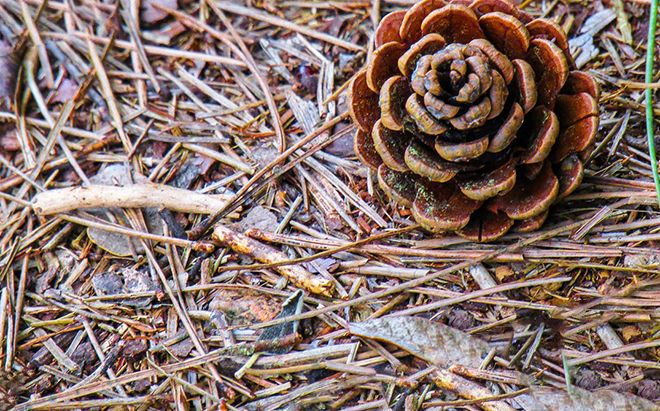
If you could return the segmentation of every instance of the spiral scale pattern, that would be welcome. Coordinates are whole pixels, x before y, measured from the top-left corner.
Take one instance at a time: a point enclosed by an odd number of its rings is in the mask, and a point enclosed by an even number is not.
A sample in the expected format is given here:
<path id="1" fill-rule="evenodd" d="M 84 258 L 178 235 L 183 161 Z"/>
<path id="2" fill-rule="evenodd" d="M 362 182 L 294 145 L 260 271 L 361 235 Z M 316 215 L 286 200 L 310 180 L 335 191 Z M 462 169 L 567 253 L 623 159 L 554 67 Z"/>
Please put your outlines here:
<path id="1" fill-rule="evenodd" d="M 375 33 L 375 49 L 365 68 L 356 75 L 350 87 L 352 117 L 358 129 L 355 139 L 355 150 L 362 162 L 377 171 L 379 186 L 398 204 L 411 209 L 413 217 L 425 228 L 434 232 L 453 231 L 473 241 L 494 241 L 512 229 L 523 232 L 534 231 L 542 226 L 553 203 L 571 193 L 580 185 L 584 172 L 583 162 L 593 149 L 599 122 L 599 87 L 588 73 L 575 70 L 566 35 L 560 27 L 550 20 L 532 18 L 506 0 L 422 0 L 407 10 L 393 12 L 382 19 Z"/>

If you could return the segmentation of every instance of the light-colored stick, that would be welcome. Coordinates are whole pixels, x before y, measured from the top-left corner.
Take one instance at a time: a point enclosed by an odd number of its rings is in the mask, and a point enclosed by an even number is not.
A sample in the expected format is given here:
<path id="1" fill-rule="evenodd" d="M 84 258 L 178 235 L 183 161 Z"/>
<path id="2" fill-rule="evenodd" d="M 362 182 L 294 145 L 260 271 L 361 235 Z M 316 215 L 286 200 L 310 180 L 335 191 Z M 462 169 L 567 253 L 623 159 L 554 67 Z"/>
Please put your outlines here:
<path id="1" fill-rule="evenodd" d="M 187 190 L 164 185 L 148 184 L 138 184 L 123 186 L 96 185 L 49 190 L 37 194 L 33 200 L 32 206 L 37 215 L 48 215 L 67 212 L 78 209 L 123 207 L 124 208 L 165 208 L 173 211 L 204 214 L 211 214 L 225 206 L 228 196 L 203 194 Z"/>
<path id="2" fill-rule="evenodd" d="M 222 245 L 227 246 L 236 252 L 249 255 L 261 263 L 277 263 L 289 260 L 288 256 L 280 251 L 272 247 L 262 243 L 247 236 L 234 231 L 225 226 L 219 224 L 215 226 L 213 234 L 213 240 Z M 321 295 L 330 296 L 333 289 L 333 285 L 330 281 L 319 276 L 314 275 L 300 265 L 275 266 L 274 270 L 278 272 L 295 285 L 312 293 Z"/>

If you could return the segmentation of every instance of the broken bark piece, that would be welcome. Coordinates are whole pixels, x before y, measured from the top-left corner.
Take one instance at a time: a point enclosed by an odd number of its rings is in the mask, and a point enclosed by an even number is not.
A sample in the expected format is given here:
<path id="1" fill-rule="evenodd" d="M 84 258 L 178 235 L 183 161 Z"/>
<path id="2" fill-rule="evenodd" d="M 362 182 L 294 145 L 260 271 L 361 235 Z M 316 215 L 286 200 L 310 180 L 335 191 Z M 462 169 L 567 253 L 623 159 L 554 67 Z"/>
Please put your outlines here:
<path id="1" fill-rule="evenodd" d="M 219 224 L 214 229 L 212 237 L 214 241 L 233 250 L 238 253 L 249 255 L 261 263 L 267 264 L 287 262 L 289 259 L 284 253 L 274 248 L 248 237 L 250 230 L 246 232 L 247 235 L 238 233 L 224 226 Z M 282 275 L 289 281 L 296 286 L 312 293 L 330 297 L 334 286 L 331 281 L 314 275 L 298 264 L 275 266 L 273 269 Z"/>
<path id="2" fill-rule="evenodd" d="M 18 66 L 14 55 L 11 48 L 0 41 L 0 71 L 2 72 L 2 76 L 0 76 L 0 98 L 11 97 L 14 95 L 16 86 Z"/>

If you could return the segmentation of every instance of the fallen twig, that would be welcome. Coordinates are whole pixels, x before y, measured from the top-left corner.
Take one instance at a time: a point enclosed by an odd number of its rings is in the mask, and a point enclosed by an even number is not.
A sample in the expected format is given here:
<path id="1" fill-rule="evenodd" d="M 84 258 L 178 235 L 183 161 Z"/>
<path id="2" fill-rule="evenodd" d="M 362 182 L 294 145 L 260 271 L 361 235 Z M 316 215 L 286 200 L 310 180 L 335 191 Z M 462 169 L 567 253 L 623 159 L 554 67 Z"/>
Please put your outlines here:
<path id="1" fill-rule="evenodd" d="M 222 225 L 217 225 L 214 230 L 213 235 L 213 239 L 217 242 L 228 247 L 237 252 L 250 255 L 260 262 L 265 263 L 278 263 L 288 260 L 288 256 L 274 248 L 236 232 Z M 295 285 L 312 293 L 330 296 L 333 288 L 332 282 L 315 276 L 299 265 L 290 265 L 288 266 L 280 266 L 273 268 L 285 277 Z"/>
<path id="2" fill-rule="evenodd" d="M 66 212 L 78 209 L 122 207 L 127 208 L 166 208 L 174 211 L 203 214 L 210 214 L 224 207 L 228 197 L 223 195 L 200 194 L 195 192 L 164 185 L 148 184 L 138 184 L 123 186 L 93 185 L 85 187 L 74 187 L 44 191 L 35 196 L 32 206 L 37 215 L 49 215 Z"/>

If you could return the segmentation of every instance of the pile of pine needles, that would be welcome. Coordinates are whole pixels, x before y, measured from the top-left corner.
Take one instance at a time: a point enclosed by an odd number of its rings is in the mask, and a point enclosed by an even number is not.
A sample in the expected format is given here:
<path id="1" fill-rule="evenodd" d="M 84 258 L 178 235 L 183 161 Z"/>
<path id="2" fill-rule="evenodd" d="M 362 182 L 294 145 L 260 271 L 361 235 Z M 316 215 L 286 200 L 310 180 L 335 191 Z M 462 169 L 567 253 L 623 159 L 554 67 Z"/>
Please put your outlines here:
<path id="1" fill-rule="evenodd" d="M 602 87 L 600 133 L 581 189 L 553 208 L 544 230 L 526 235 L 511 234 L 495 244 L 473 244 L 454 236 L 431 236 L 412 223 L 408 212 L 392 205 L 374 183 L 374 175 L 356 160 L 352 145 L 355 130 L 346 113 L 346 87 L 367 58 L 372 31 L 382 15 L 411 5 L 411 0 L 319 1 L 131 0 L 97 1 L 0 0 L 0 363 L 0 409 L 344 409 L 525 409 L 533 401 L 578 401 L 575 392 L 584 404 L 610 403 L 621 392 L 640 408 L 660 399 L 660 217 L 654 183 L 657 173 L 653 148 L 660 106 L 652 101 L 660 84 L 653 74 L 653 47 L 646 53 L 653 0 L 522 1 L 521 6 L 534 15 L 554 18 L 568 33 L 580 68 L 591 72 Z"/>

